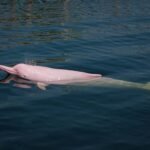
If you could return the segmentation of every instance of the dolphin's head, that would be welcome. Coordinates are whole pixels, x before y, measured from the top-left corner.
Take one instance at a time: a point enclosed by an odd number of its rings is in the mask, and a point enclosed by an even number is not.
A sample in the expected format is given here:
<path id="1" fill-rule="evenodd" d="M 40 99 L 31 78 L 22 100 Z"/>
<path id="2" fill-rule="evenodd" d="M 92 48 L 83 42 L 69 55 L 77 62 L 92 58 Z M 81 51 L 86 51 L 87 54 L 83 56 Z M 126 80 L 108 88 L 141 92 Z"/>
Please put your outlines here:
<path id="1" fill-rule="evenodd" d="M 32 79 L 33 78 L 32 75 L 33 77 L 32 73 L 32 69 L 31 65 L 23 64 L 18 64 L 14 66 L 14 68 L 16 71 L 18 76 L 25 79 Z"/>

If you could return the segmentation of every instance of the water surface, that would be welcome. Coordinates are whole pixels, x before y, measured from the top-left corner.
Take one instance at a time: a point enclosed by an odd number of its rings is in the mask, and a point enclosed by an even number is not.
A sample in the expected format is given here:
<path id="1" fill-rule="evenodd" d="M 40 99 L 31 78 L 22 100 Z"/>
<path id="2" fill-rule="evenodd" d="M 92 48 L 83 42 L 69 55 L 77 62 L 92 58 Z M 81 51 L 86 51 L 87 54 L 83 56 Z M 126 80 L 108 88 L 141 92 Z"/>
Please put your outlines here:
<path id="1" fill-rule="evenodd" d="M 5 0 L 0 3 L 0 64 L 11 66 L 16 64 L 22 62 L 52 67 L 70 69 L 102 74 L 103 76 L 142 83 L 150 82 L 150 53 L 149 49 L 150 45 L 150 0 L 125 0 L 108 0 L 107 2 L 103 0 L 43 0 Z M 86 87 L 58 86 L 50 85 L 46 91 L 42 91 L 35 86 L 30 89 L 23 89 L 14 87 L 13 84 L 0 84 L 0 149 L 3 150 L 49 149 L 64 150 L 98 150 L 102 149 L 105 150 L 150 149 L 150 123 L 149 119 L 150 113 L 150 91 L 138 89 L 121 87 Z M 0 77 L 4 76 L 1 72 Z"/>

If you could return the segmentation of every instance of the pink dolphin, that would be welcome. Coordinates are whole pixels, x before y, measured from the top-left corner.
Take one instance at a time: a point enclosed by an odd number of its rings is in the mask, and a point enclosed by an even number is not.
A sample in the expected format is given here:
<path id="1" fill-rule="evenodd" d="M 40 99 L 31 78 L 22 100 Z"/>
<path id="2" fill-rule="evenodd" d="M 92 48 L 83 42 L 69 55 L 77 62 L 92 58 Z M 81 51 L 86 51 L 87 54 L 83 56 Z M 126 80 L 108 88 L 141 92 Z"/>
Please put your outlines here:
<path id="1" fill-rule="evenodd" d="M 113 86 L 120 87 L 125 87 L 142 89 L 146 90 L 150 90 L 150 83 L 139 83 L 128 81 L 121 80 L 109 78 L 110 77 L 103 77 L 102 78 L 100 74 L 94 74 L 77 71 L 60 69 L 48 68 L 49 67 L 36 66 L 25 64 L 18 64 L 13 67 L 9 67 L 2 65 L 0 65 L 0 70 L 1 70 L 6 72 L 10 74 L 4 79 L 0 80 L 0 83 L 11 83 L 9 82 L 13 81 L 16 83 L 13 85 L 18 87 L 25 88 L 30 88 L 32 84 L 36 84 L 40 89 L 45 90 L 47 85 L 52 84 L 68 84 L 75 85 L 88 86 L 86 85 L 95 86 L 110 86 L 115 87 Z"/>
<path id="2" fill-rule="evenodd" d="M 15 75 L 24 79 L 30 80 L 31 81 L 35 83 L 36 83 L 39 88 L 44 90 L 47 85 L 50 84 L 65 84 L 81 82 L 85 82 L 96 78 L 100 78 L 102 76 L 99 74 L 93 74 L 84 72 L 69 70 L 62 69 L 58 69 L 50 68 L 42 66 L 35 66 L 27 64 L 18 64 L 12 67 L 8 67 L 3 65 L 0 65 L 0 70 L 4 71 L 10 74 Z"/>

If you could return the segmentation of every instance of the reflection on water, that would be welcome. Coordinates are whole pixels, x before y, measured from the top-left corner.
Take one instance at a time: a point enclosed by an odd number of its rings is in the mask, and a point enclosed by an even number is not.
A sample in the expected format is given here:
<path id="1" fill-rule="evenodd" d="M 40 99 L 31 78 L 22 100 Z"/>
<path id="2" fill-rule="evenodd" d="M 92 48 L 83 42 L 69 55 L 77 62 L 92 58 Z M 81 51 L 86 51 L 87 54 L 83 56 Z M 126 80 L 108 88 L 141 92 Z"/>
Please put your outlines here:
<path id="1" fill-rule="evenodd" d="M 5 6 L 5 11 L 0 17 L 0 21 L 6 24 L 3 27 L 4 31 L 12 30 L 15 34 L 11 35 L 9 35 L 9 40 L 12 41 L 17 42 L 16 44 L 30 44 L 34 43 L 38 41 L 49 42 L 54 40 L 67 39 L 65 40 L 70 39 L 75 36 L 78 36 L 78 33 L 75 32 L 71 29 L 67 28 L 66 29 L 64 25 L 67 20 L 69 13 L 67 9 L 67 3 L 69 2 L 68 0 L 60 1 L 55 1 L 53 2 L 40 4 L 39 2 L 35 2 L 31 0 L 23 1 L 19 1 L 13 0 L 13 1 L 5 3 L 1 2 L 2 3 L 1 7 Z M 22 25 L 24 25 L 23 29 Z M 14 40 L 15 37 L 15 41 Z"/>
<path id="2" fill-rule="evenodd" d="M 106 39 L 108 34 L 114 36 L 122 34 L 122 32 L 126 33 L 130 33 L 135 30 L 136 34 L 138 31 L 141 32 L 140 26 L 136 26 L 135 23 L 130 22 L 130 17 L 135 16 L 135 20 L 137 20 L 136 15 L 140 15 L 145 14 L 148 16 L 149 13 L 147 8 L 143 10 L 141 9 L 147 5 L 140 1 L 136 3 L 135 7 L 139 5 L 141 10 L 135 12 L 133 9 L 134 3 L 129 0 L 125 2 L 119 0 L 115 0 L 111 3 L 103 1 L 99 1 L 95 0 L 89 5 L 88 1 L 74 1 L 64 0 L 44 1 L 24 0 L 26 1 L 18 0 L 14 0 L 10 1 L 8 0 L 5 2 L 0 2 L 1 11 L 3 11 L 0 16 L 1 28 L 3 28 L 3 31 L 1 31 L 2 43 L 5 43 L 5 46 L 1 44 L 1 49 L 11 45 L 21 45 L 38 44 L 38 42 L 44 42 L 48 43 L 54 41 L 66 40 L 66 41 L 75 39 L 86 38 L 86 39 L 95 37 L 95 33 L 99 32 L 99 36 L 102 38 L 104 34 Z M 108 20 L 109 16 L 110 17 L 117 20 L 112 21 Z M 73 24 L 73 22 L 77 22 L 81 22 L 81 24 Z M 100 30 L 106 25 L 106 29 Z M 143 21 L 148 20 L 145 18 L 143 18 Z M 11 33 L 6 31 L 13 31 Z M 124 17 L 124 21 L 121 17 Z M 115 29 L 116 33 L 113 32 Z M 8 43 L 11 42 L 11 44 Z"/>

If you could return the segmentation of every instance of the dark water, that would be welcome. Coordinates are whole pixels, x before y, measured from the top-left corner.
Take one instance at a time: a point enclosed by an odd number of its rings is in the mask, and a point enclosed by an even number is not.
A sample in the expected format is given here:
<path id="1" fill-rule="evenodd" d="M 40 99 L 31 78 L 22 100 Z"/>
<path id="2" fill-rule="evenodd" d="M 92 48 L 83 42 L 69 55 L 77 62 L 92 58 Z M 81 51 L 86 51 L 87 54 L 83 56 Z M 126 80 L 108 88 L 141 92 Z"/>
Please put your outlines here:
<path id="1" fill-rule="evenodd" d="M 100 73 L 107 77 L 143 83 L 150 81 L 150 0 L 107 0 L 48 0 L 4 0 L 0 2 L 0 64 L 8 65 L 10 66 L 21 62 L 32 63 L 45 66 L 77 70 L 95 73 Z M 0 84 L 0 150 L 39 150 L 43 149 L 48 150 L 131 150 L 150 150 L 150 91 L 138 89 L 121 87 L 120 88 L 112 87 L 95 87 L 49 86 L 46 91 L 42 91 L 36 87 L 29 89 L 16 88 L 11 84 Z"/>

